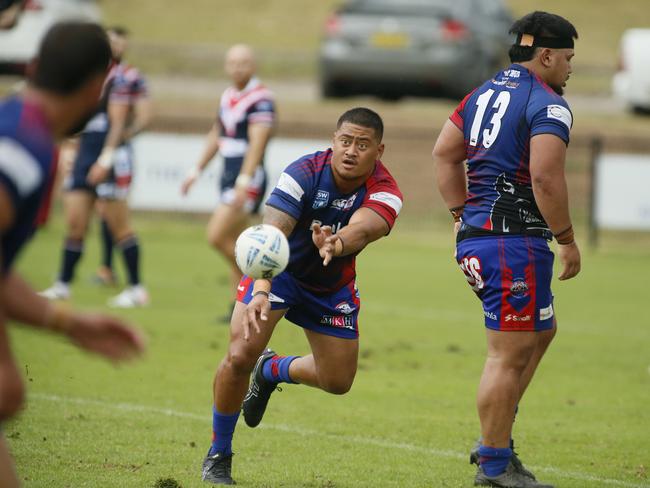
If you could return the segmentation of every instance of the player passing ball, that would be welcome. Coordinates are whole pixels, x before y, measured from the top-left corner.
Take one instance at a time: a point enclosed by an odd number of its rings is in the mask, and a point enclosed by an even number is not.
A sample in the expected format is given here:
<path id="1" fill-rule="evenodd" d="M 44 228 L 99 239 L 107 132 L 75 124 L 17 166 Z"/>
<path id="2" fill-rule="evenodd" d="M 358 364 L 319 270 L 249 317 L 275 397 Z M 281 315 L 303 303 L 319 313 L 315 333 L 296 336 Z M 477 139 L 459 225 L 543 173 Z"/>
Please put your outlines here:
<path id="1" fill-rule="evenodd" d="M 238 286 L 238 299 L 232 315 L 229 348 L 217 371 L 214 383 L 213 442 L 203 463 L 202 479 L 215 484 L 234 484 L 231 474 L 233 433 L 242 407 L 246 424 L 255 428 L 261 421 L 272 393 L 280 383 L 304 384 L 335 394 L 345 394 L 351 387 L 357 370 L 359 294 L 355 284 L 355 258 L 368 244 L 387 235 L 393 226 L 402 206 L 402 195 L 395 181 L 380 160 L 383 153 L 383 123 L 378 114 L 366 108 L 356 108 L 346 112 L 339 118 L 330 149 L 305 156 L 286 167 L 265 205 L 264 223 L 277 227 L 289 238 L 290 258 L 286 270 L 271 279 L 253 279 L 245 275 Z M 277 323 L 283 317 L 304 329 L 312 354 L 303 357 L 278 355 L 267 347 Z"/>

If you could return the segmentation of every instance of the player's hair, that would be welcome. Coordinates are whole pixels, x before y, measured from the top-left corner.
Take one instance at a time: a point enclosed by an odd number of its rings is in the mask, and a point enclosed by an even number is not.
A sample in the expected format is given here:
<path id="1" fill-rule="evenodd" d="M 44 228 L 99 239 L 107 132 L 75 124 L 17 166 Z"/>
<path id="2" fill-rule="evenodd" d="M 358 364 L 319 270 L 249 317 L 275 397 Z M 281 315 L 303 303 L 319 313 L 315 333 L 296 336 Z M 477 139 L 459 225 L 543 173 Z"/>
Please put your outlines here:
<path id="1" fill-rule="evenodd" d="M 76 21 L 64 21 L 56 24 L 48 30 L 41 43 L 35 67 L 30 78 L 31 83 L 38 88 L 62 95 L 69 95 L 76 91 L 92 77 L 107 71 L 111 58 L 111 48 L 105 31 L 98 24 Z"/>
<path id="2" fill-rule="evenodd" d="M 106 32 L 111 33 L 113 33 L 121 37 L 127 38 L 130 34 L 129 30 L 125 27 L 117 25 L 115 25 L 106 28 Z"/>
<path id="3" fill-rule="evenodd" d="M 373 129 L 379 142 L 382 140 L 384 127 L 381 117 L 374 111 L 364 107 L 357 107 L 347 111 L 339 117 L 336 128 L 339 129 L 344 122 L 346 122 L 364 127 Z"/>
<path id="4" fill-rule="evenodd" d="M 528 34 L 537 37 L 554 38 L 577 39 L 578 34 L 573 24 L 561 16 L 542 11 L 536 11 L 526 15 L 513 23 L 508 33 L 517 35 Z M 522 46 L 515 43 L 510 47 L 509 54 L 511 62 L 521 62 L 533 60 L 537 46 Z"/>

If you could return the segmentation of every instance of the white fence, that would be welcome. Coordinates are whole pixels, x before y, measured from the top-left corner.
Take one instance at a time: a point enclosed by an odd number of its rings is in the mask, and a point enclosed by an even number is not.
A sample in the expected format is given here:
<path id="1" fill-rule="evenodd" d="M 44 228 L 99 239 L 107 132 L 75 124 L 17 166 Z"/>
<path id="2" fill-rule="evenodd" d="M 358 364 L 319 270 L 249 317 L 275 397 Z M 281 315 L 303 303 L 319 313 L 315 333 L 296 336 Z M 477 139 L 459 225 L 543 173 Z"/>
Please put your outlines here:
<path id="1" fill-rule="evenodd" d="M 189 195 L 183 197 L 180 192 L 181 184 L 189 170 L 194 167 L 204 148 L 205 135 L 189 135 L 154 133 L 148 133 L 137 137 L 134 142 L 135 162 L 135 175 L 130 194 L 130 207 L 136 209 L 193 212 L 211 212 L 216 206 L 219 196 L 219 177 L 223 163 L 222 158 L 217 156 L 193 187 Z M 265 163 L 269 182 L 267 192 L 271 191 L 283 169 L 289 164 L 304 155 L 328 148 L 331 144 L 326 140 L 286 139 L 274 138 L 270 142 L 266 152 Z"/>
<path id="2" fill-rule="evenodd" d="M 593 225 L 598 228 L 603 228 L 621 230 L 650 230 L 650 155 L 603 153 L 596 158 L 594 171 L 593 204 Z"/>

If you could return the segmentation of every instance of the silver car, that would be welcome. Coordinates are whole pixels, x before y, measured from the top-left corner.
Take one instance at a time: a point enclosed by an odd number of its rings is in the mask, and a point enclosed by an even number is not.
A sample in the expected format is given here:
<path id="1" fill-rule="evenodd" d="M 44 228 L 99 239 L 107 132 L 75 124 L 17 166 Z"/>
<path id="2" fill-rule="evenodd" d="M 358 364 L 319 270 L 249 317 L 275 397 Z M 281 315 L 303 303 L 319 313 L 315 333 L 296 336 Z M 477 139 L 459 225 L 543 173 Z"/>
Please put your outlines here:
<path id="1" fill-rule="evenodd" d="M 493 74 L 507 62 L 507 50 L 512 41 L 507 31 L 514 20 L 502 0 L 353 0 L 347 2 L 327 20 L 320 52 L 320 83 L 323 96 L 332 97 L 354 94 L 372 94 L 387 98 L 398 98 L 405 95 L 442 96 L 460 97 Z"/>
<path id="2" fill-rule="evenodd" d="M 36 54 L 41 40 L 50 27 L 57 22 L 65 20 L 84 20 L 98 22 L 100 18 L 100 12 L 94 1 L 90 0 L 25 0 L 23 10 L 16 22 L 11 28 L 0 30 L 0 70 L 22 73 L 25 67 L 33 58 Z"/>

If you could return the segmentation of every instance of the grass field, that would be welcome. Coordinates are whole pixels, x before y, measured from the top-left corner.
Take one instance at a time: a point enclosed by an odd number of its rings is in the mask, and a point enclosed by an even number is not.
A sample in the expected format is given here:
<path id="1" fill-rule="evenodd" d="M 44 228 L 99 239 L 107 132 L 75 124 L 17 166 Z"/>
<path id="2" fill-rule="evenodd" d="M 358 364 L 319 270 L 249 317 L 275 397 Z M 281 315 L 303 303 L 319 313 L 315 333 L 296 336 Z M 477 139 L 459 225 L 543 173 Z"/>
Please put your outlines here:
<path id="1" fill-rule="evenodd" d="M 484 356 L 484 339 L 480 307 L 451 258 L 448 230 L 441 222 L 428 229 L 414 221 L 400 224 L 391 236 L 368 249 L 359 260 L 359 284 L 362 295 L 360 368 L 351 393 L 339 398 L 306 387 L 288 386 L 274 396 L 261 427 L 253 430 L 240 424 L 235 435 L 234 475 L 240 486 L 333 488 L 354 487 L 469 487 L 474 473 L 465 456 L 479 432 L 473 400 Z M 203 220 L 142 215 L 136 220 L 144 245 L 144 273 L 154 301 L 150 308 L 121 313 L 146 330 L 150 347 L 144 360 L 119 369 L 83 354 L 58 339 L 15 327 L 11 337 L 29 389 L 28 409 L 18 418 L 3 427 L 26 487 L 153 487 L 160 478 L 174 478 L 185 488 L 202 486 L 199 467 L 211 436 L 211 384 L 213 372 L 227 345 L 227 329 L 213 321 L 228 306 L 224 266 L 204 242 Z M 650 324 L 646 308 L 650 253 L 647 242 L 611 237 L 599 252 L 584 250 L 584 270 L 578 279 L 554 285 L 560 332 L 520 409 L 515 432 L 521 457 L 544 479 L 562 488 L 649 486 Z M 20 268 L 37 288 L 48 285 L 56 269 L 62 228 L 58 217 L 21 258 Z M 91 240 L 75 286 L 75 306 L 100 310 L 111 292 L 88 285 L 97 257 L 96 243 Z M 306 342 L 299 328 L 283 321 L 270 344 L 281 353 L 307 354 Z"/>

